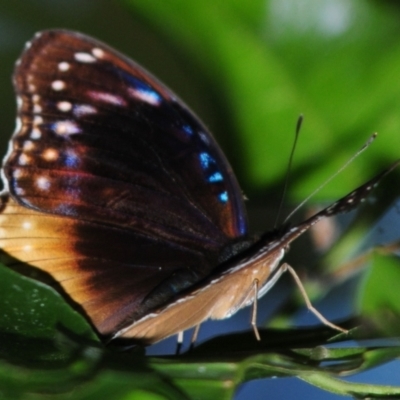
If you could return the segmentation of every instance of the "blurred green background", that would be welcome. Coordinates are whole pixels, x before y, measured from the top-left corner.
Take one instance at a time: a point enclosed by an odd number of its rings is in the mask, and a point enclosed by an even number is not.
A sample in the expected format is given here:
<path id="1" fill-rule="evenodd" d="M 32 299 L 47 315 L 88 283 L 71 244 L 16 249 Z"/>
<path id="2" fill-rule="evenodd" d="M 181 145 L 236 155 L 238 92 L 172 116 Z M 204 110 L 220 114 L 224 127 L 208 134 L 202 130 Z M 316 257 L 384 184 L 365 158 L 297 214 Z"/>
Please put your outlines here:
<path id="1" fill-rule="evenodd" d="M 0 153 L 5 154 L 9 138 L 14 128 L 15 102 L 11 81 L 13 66 L 25 43 L 36 31 L 51 28 L 63 28 L 81 31 L 105 42 L 134 59 L 155 75 L 183 99 L 212 131 L 231 162 L 243 190 L 250 200 L 248 204 L 255 230 L 272 228 L 268 215 L 273 215 L 277 209 L 297 118 L 301 112 L 306 116 L 296 154 L 288 201 L 294 203 L 305 197 L 335 172 L 375 132 L 380 133 L 373 145 L 342 174 L 315 197 L 319 200 L 335 199 L 357 186 L 400 156 L 400 3 L 393 1 L 341 0 L 136 0 L 115 1 L 97 0 L 24 0 L 14 1 L 0 0 Z M 391 200 L 399 194 L 398 171 L 387 182 L 385 192 Z M 263 214 L 257 214 L 261 205 Z"/>

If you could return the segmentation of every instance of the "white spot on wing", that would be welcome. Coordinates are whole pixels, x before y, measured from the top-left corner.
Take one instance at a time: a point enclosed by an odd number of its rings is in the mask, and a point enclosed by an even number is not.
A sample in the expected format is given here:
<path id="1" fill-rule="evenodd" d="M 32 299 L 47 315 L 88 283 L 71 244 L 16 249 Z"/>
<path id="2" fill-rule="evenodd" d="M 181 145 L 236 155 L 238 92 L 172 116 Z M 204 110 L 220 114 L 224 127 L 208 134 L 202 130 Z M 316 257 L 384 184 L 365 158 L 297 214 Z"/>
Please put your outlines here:
<path id="1" fill-rule="evenodd" d="M 75 116 L 79 118 L 80 117 L 90 114 L 94 114 L 97 113 L 97 109 L 90 105 L 83 104 L 79 105 L 75 105 L 74 108 L 73 112 Z"/>
<path id="2" fill-rule="evenodd" d="M 60 91 L 64 89 L 65 89 L 65 82 L 60 80 L 56 80 L 51 83 L 51 85 L 52 89 L 56 91 Z"/>
<path id="3" fill-rule="evenodd" d="M 199 134 L 201 140 L 208 145 L 210 145 L 210 141 L 209 138 L 205 132 L 200 131 Z"/>
<path id="4" fill-rule="evenodd" d="M 26 151 L 30 151 L 34 149 L 35 146 L 33 142 L 28 140 L 29 141 L 25 141 L 23 145 L 23 149 Z"/>
<path id="5" fill-rule="evenodd" d="M 22 224 L 22 228 L 26 230 L 28 230 L 32 228 L 32 224 L 28 221 L 24 221 Z"/>
<path id="6" fill-rule="evenodd" d="M 104 56 L 104 51 L 102 49 L 98 48 L 93 48 L 92 50 L 92 54 L 97 58 L 103 58 Z"/>
<path id="7" fill-rule="evenodd" d="M 64 72 L 69 70 L 70 66 L 70 64 L 69 63 L 64 61 L 65 62 L 61 62 L 58 64 L 58 68 L 60 72 L 61 71 Z"/>
<path id="8" fill-rule="evenodd" d="M 155 106 L 159 105 L 161 102 L 161 98 L 159 94 L 149 89 L 150 90 L 145 90 L 129 88 L 128 91 L 129 95 L 133 97 L 138 100 L 142 101 Z"/>
<path id="9" fill-rule="evenodd" d="M 109 93 L 105 92 L 89 91 L 87 93 L 91 98 L 95 100 L 100 101 L 119 106 L 126 106 L 126 102 L 122 97 Z"/>
<path id="10" fill-rule="evenodd" d="M 32 246 L 30 245 L 26 245 L 23 247 L 23 251 L 26 252 L 28 252 L 32 250 Z"/>
<path id="11" fill-rule="evenodd" d="M 36 126 L 43 123 L 43 118 L 39 116 L 35 116 L 33 120 L 33 124 Z"/>
<path id="12" fill-rule="evenodd" d="M 78 52 L 74 54 L 74 57 L 76 61 L 84 63 L 92 63 L 96 61 L 96 58 L 90 54 L 88 53 L 82 52 Z"/>
<path id="13" fill-rule="evenodd" d="M 57 107 L 60 111 L 65 112 L 67 112 L 71 110 L 72 108 L 72 104 L 70 102 L 66 101 L 61 101 L 57 103 Z"/>
<path id="14" fill-rule="evenodd" d="M 72 168 L 76 168 L 78 167 L 80 163 L 80 159 L 79 157 L 74 150 L 70 149 L 69 149 L 62 155 L 64 156 L 64 160 L 63 161 L 65 166 Z"/>
<path id="15" fill-rule="evenodd" d="M 31 161 L 30 157 L 29 157 L 25 154 L 21 154 L 18 161 L 20 165 L 25 165 L 29 164 L 30 160 Z"/>
<path id="16" fill-rule="evenodd" d="M 21 169 L 17 169 L 13 171 L 13 177 L 17 179 L 18 179 L 25 175 L 24 172 L 25 171 Z"/>
<path id="17" fill-rule="evenodd" d="M 16 123 L 15 132 L 19 132 L 21 130 L 22 126 L 22 122 L 20 118 L 18 116 L 16 119 Z"/>
<path id="18" fill-rule="evenodd" d="M 59 155 L 58 151 L 52 148 L 48 148 L 43 152 L 42 157 L 47 161 L 54 161 L 58 159 Z"/>
<path id="19" fill-rule="evenodd" d="M 36 179 L 36 184 L 38 188 L 44 190 L 48 190 L 50 187 L 50 181 L 45 177 L 40 177 Z"/>
<path id="20" fill-rule="evenodd" d="M 64 120 L 66 121 L 61 121 L 54 123 L 52 127 L 56 134 L 63 135 L 67 135 L 76 134 L 81 132 L 81 130 L 78 126 L 74 121 Z"/>
<path id="21" fill-rule="evenodd" d="M 36 126 L 34 129 L 33 127 L 30 137 L 31 139 L 36 140 L 41 138 L 41 132 Z"/>
<path id="22" fill-rule="evenodd" d="M 42 112 L 42 107 L 40 105 L 36 104 L 34 104 L 33 109 L 33 113 L 38 114 Z"/>
<path id="23" fill-rule="evenodd" d="M 25 194 L 25 190 L 19 187 L 17 187 L 15 188 L 15 192 L 17 195 L 21 195 L 21 196 Z"/>
<path id="24" fill-rule="evenodd" d="M 22 96 L 17 96 L 16 100 L 17 102 L 17 109 L 20 110 L 21 110 L 21 109 L 23 105 L 23 101 L 21 97 Z"/>

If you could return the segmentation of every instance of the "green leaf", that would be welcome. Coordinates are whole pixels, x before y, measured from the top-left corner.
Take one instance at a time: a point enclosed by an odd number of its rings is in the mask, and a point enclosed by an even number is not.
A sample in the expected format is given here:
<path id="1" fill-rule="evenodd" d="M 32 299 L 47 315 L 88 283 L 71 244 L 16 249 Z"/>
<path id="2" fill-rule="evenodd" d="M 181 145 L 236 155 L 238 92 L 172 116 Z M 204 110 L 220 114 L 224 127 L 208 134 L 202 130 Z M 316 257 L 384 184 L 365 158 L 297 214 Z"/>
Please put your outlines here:
<path id="1" fill-rule="evenodd" d="M 397 286 L 396 282 L 400 282 L 400 263 L 398 257 L 378 254 L 376 251 L 373 257 L 373 264 L 364 280 L 363 290 L 360 290 L 358 301 L 361 314 L 369 317 L 379 329 L 382 334 L 389 336 L 400 336 L 400 307 Z"/>
<path id="2" fill-rule="evenodd" d="M 60 328 L 64 328 L 69 331 L 78 335 L 94 340 L 98 340 L 92 329 L 80 313 L 73 310 L 60 295 L 53 289 L 37 280 L 28 278 L 4 266 L 0 266 L 0 291 L 1 295 L 0 310 L 0 331 L 9 334 L 15 334 L 29 338 L 40 338 L 44 339 L 53 338 L 55 334 Z"/>

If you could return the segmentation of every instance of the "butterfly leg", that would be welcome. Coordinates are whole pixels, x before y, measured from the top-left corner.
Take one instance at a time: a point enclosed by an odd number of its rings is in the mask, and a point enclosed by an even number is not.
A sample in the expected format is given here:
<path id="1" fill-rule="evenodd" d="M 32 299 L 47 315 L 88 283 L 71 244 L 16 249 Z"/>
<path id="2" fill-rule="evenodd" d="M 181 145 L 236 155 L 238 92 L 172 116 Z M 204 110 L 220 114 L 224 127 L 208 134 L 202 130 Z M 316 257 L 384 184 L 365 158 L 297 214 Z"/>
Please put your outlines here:
<path id="1" fill-rule="evenodd" d="M 193 349 L 196 341 L 197 341 L 198 335 L 200 328 L 201 324 L 199 324 L 195 326 L 192 334 L 190 346 L 189 351 Z"/>
<path id="2" fill-rule="evenodd" d="M 195 326 L 192 336 L 191 340 L 191 344 L 194 345 L 195 342 L 197 341 L 198 335 L 200 328 L 201 324 L 199 324 Z"/>
<path id="3" fill-rule="evenodd" d="M 282 268 L 284 273 L 286 270 L 290 273 L 299 289 L 309 311 L 310 311 L 325 325 L 333 329 L 344 333 L 348 333 L 348 330 L 342 328 L 334 324 L 325 318 L 312 304 L 299 277 L 293 268 L 289 264 L 283 263 L 280 268 Z"/>
<path id="4" fill-rule="evenodd" d="M 184 336 L 184 331 L 179 331 L 177 335 L 177 342 L 175 354 L 178 355 L 179 355 L 182 347 Z"/>
<path id="5" fill-rule="evenodd" d="M 260 280 L 256 279 L 253 281 L 254 289 L 254 299 L 252 308 L 252 312 L 251 323 L 255 336 L 258 341 L 262 340 L 261 339 L 257 326 L 257 313 L 258 297 L 259 281 Z"/>

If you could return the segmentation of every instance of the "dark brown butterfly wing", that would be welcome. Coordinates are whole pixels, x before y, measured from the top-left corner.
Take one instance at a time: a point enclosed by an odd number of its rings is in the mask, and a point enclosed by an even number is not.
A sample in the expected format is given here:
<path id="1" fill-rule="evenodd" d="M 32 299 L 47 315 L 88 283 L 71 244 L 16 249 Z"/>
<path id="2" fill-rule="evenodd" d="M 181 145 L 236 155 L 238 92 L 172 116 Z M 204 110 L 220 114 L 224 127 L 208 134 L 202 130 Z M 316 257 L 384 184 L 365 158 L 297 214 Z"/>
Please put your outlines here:
<path id="1" fill-rule="evenodd" d="M 179 292 L 202 279 L 218 264 L 222 251 L 247 234 L 247 223 L 241 192 L 231 169 L 213 137 L 177 97 L 136 64 L 103 44 L 80 34 L 63 31 L 48 31 L 37 35 L 28 45 L 16 67 L 14 83 L 18 98 L 18 125 L 4 163 L 3 178 L 4 183 L 1 246 L 9 254 L 50 273 L 76 302 L 82 305 L 101 333 L 108 334 L 132 320 L 165 303 Z"/>

